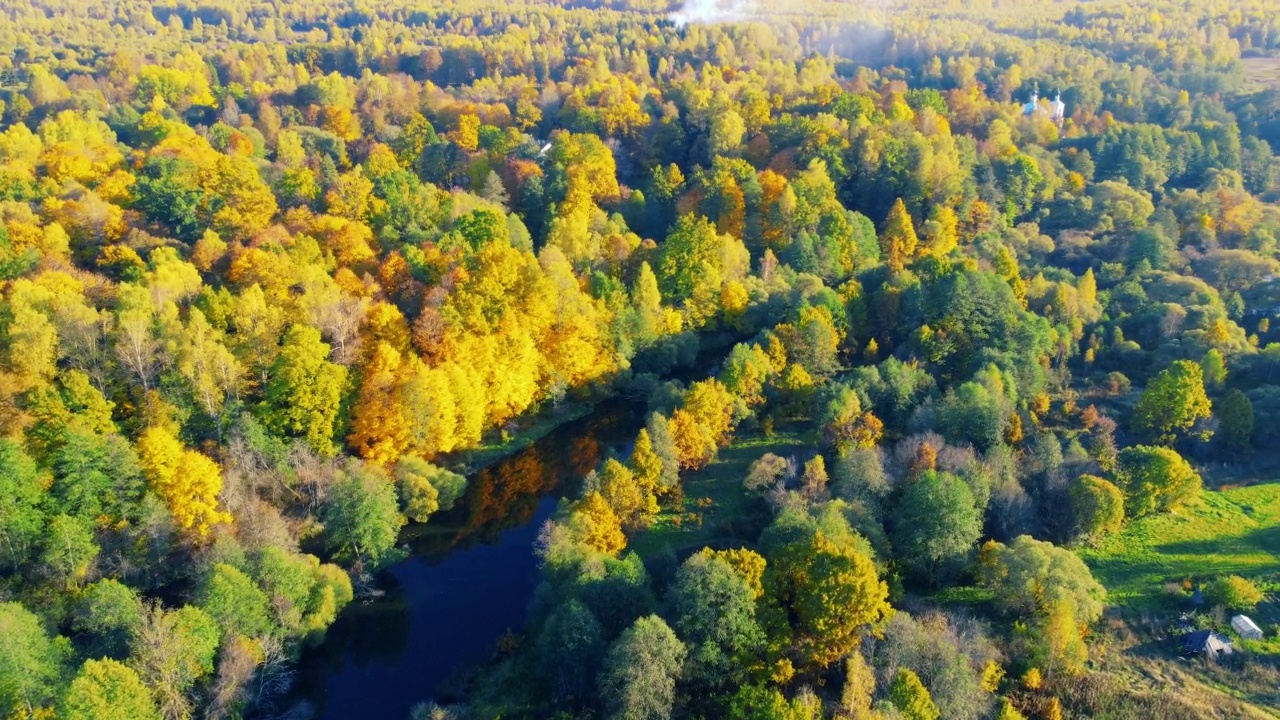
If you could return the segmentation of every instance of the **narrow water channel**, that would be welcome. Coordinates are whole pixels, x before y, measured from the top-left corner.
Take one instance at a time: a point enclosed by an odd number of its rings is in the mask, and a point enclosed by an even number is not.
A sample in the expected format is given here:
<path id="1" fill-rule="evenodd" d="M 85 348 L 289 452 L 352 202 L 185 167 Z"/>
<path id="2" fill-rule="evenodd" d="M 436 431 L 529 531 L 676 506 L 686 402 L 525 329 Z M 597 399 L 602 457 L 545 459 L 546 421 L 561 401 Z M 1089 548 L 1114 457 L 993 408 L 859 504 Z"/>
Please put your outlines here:
<path id="1" fill-rule="evenodd" d="M 303 654 L 296 686 L 322 720 L 361 718 L 406 720 L 413 704 L 431 698 L 456 671 L 489 658 L 502 634 L 520 629 L 538 577 L 534 545 L 543 522 L 553 514 L 558 498 L 576 494 L 579 482 L 611 449 L 623 453 L 644 422 L 643 405 L 618 400 L 601 403 L 588 417 L 563 425 L 534 444 L 471 476 L 467 491 L 453 511 L 433 517 L 428 524 L 407 527 L 400 540 L 411 548 L 411 557 L 389 569 L 381 581 L 386 596 L 373 601 L 354 601 L 331 627 L 323 644 Z"/>

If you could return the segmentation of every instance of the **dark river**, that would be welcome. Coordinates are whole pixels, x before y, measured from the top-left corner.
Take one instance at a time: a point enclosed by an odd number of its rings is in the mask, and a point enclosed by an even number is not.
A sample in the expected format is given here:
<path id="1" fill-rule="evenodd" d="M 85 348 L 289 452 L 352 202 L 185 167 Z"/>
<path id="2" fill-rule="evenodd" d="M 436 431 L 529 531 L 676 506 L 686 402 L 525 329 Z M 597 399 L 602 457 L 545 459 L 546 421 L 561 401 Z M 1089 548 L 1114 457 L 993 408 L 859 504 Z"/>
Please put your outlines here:
<path id="1" fill-rule="evenodd" d="M 296 686 L 301 698 L 315 705 L 322 720 L 361 718 L 406 720 L 412 705 L 436 697 L 439 686 L 460 670 L 489 658 L 503 633 L 520 630 L 539 575 L 533 547 L 543 522 L 553 514 L 559 497 L 575 495 L 581 478 L 596 467 L 610 449 L 624 453 L 643 423 L 643 405 L 617 400 L 600 403 L 590 416 L 565 424 L 531 446 L 470 476 L 467 491 L 452 511 L 434 516 L 428 524 L 408 526 L 399 539 L 412 550 L 410 558 L 390 568 L 379 580 L 387 595 L 374 601 L 355 600 L 328 631 L 324 644 L 303 654 Z"/>

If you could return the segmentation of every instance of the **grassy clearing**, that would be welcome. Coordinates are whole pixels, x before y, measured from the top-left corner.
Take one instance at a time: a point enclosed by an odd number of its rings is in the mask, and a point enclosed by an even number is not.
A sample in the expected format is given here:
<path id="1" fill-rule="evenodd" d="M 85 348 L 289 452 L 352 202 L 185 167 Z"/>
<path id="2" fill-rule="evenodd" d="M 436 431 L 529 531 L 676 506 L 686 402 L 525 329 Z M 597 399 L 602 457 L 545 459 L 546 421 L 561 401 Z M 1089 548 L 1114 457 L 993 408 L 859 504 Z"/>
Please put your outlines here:
<path id="1" fill-rule="evenodd" d="M 1171 628 L 1177 612 L 1188 608 L 1185 594 L 1167 592 L 1167 584 L 1207 580 L 1217 575 L 1236 574 L 1253 580 L 1271 592 L 1269 600 L 1248 614 L 1268 632 L 1280 621 L 1276 580 L 1280 578 L 1280 482 L 1207 491 L 1198 505 L 1177 515 L 1168 514 L 1138 519 L 1096 547 L 1079 550 L 1097 579 L 1108 588 L 1111 607 L 1094 640 L 1096 668 L 1121 678 L 1137 693 L 1154 690 L 1173 693 L 1201 716 L 1247 720 L 1278 717 L 1280 669 L 1276 665 L 1280 643 L 1274 638 L 1241 644 L 1248 654 L 1220 664 L 1181 658 L 1177 650 L 1178 633 Z M 1218 630 L 1232 634 L 1223 616 L 1213 615 Z"/>
<path id="2" fill-rule="evenodd" d="M 1280 86 L 1280 58 L 1272 57 L 1249 57 L 1242 60 L 1244 71 L 1246 89 L 1252 91 L 1259 91 L 1274 87 Z"/>
<path id="3" fill-rule="evenodd" d="M 1223 574 L 1235 574 L 1267 584 L 1280 570 L 1280 482 L 1247 487 L 1207 492 L 1198 506 L 1177 515 L 1161 515 L 1139 519 L 1095 548 L 1084 549 L 1080 553 L 1097 577 L 1108 589 L 1112 604 L 1137 608 L 1148 608 L 1158 604 L 1165 595 L 1164 585 L 1189 579 L 1200 580 Z"/>
<path id="4" fill-rule="evenodd" d="M 681 503 L 664 509 L 649 529 L 633 538 L 629 546 L 645 557 L 668 551 L 677 554 L 707 545 L 727 544 L 741 539 L 738 528 L 750 514 L 749 507 L 751 500 L 741 485 L 751 464 L 767 452 L 785 457 L 800 452 L 813 444 L 799 426 L 786 426 L 769 438 L 757 433 L 745 434 L 729 446 L 721 449 L 717 461 L 682 478 L 684 497 Z"/>

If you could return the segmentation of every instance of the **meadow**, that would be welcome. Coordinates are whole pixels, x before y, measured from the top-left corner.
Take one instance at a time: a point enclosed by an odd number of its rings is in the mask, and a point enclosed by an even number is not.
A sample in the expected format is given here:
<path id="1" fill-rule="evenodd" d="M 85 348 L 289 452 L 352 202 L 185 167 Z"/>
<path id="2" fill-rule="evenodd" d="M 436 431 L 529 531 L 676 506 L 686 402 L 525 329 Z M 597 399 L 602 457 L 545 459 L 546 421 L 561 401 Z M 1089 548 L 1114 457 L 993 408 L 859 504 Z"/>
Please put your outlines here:
<path id="1" fill-rule="evenodd" d="M 1166 591 L 1167 584 L 1204 581 L 1218 575 L 1235 574 L 1273 588 L 1280 573 L 1280 483 L 1271 483 L 1207 492 L 1195 506 L 1180 513 L 1151 516 L 1131 522 L 1121 532 L 1080 553 L 1097 578 L 1108 590 L 1110 604 L 1145 609 L 1165 605 L 1167 600 L 1178 597 Z M 1263 606 L 1269 617 L 1254 618 L 1261 623 L 1278 621 L 1274 602 Z"/>

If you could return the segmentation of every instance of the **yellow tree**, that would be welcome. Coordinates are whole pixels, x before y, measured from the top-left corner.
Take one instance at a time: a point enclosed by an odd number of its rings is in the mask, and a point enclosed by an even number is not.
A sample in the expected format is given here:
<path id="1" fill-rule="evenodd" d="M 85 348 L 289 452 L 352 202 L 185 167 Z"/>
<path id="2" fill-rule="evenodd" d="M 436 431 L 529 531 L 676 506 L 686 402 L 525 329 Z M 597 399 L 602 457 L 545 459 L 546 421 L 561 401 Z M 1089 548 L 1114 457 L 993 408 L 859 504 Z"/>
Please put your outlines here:
<path id="1" fill-rule="evenodd" d="M 479 117 L 471 112 L 458 117 L 458 127 L 452 136 L 454 141 L 461 149 L 474 152 L 478 147 L 481 122 Z"/>
<path id="2" fill-rule="evenodd" d="M 448 375 L 443 369 L 427 367 L 417 356 L 409 353 L 401 369 L 402 380 L 399 389 L 400 398 L 406 422 L 411 446 L 417 454 L 427 459 L 454 449 L 459 441 L 457 434 L 458 410 L 455 398 L 456 390 L 450 383 Z"/>
<path id="3" fill-rule="evenodd" d="M 695 470 L 705 466 L 714 459 L 717 447 L 713 437 L 700 426 L 692 415 L 683 409 L 678 409 L 673 412 L 670 421 L 671 433 L 681 468 Z"/>
<path id="4" fill-rule="evenodd" d="M 1134 429 L 1140 434 L 1151 438 L 1162 444 L 1171 445 L 1184 434 L 1207 440 L 1212 431 L 1205 429 L 1197 429 L 1196 425 L 1211 417 L 1212 406 L 1205 389 L 1201 365 L 1185 360 L 1174 362 L 1151 380 L 1141 396 L 1134 410 L 1132 422 Z"/>
<path id="5" fill-rule="evenodd" d="M 231 323 L 235 329 L 233 345 L 238 357 L 242 358 L 258 386 L 265 386 L 269 378 L 269 372 L 278 351 L 278 344 L 285 324 L 284 311 L 278 304 L 269 302 L 261 286 L 255 283 L 234 298 L 232 304 Z"/>
<path id="6" fill-rule="evenodd" d="M 453 396 L 456 413 L 455 429 L 457 450 L 478 446 L 487 418 L 487 389 L 482 378 L 472 368 L 453 361 L 440 366 L 447 378 Z"/>
<path id="7" fill-rule="evenodd" d="M 742 319 L 746 312 L 750 299 L 748 292 L 743 284 L 737 280 L 730 280 L 724 282 L 721 287 L 720 302 L 724 317 L 724 322 L 731 327 L 742 330 Z"/>
<path id="8" fill-rule="evenodd" d="M 623 525 L 630 528 L 641 527 L 646 524 L 647 520 L 658 513 L 659 509 L 655 495 L 641 487 L 629 468 L 617 460 L 610 458 L 603 465 L 596 475 L 595 483 L 601 495 L 615 511 Z"/>
<path id="9" fill-rule="evenodd" d="M 56 372 L 56 363 L 58 359 L 59 337 L 55 325 L 41 309 L 50 298 L 46 289 L 24 278 L 13 282 L 8 295 L 8 310 L 10 318 L 4 330 L 7 349 L 6 365 L 23 388 L 50 382 Z"/>
<path id="10" fill-rule="evenodd" d="M 959 237 L 958 232 L 959 217 L 953 209 L 945 205 L 934 205 L 924 225 L 925 243 L 924 251 L 928 254 L 940 257 L 950 254 L 957 246 Z"/>
<path id="11" fill-rule="evenodd" d="M 692 384 L 684 400 L 684 408 L 707 432 L 717 445 L 728 443 L 734 422 L 735 399 L 718 379 L 708 379 Z"/>
<path id="12" fill-rule="evenodd" d="M 649 432 L 646 428 L 642 428 L 638 433 L 630 459 L 629 464 L 635 483 L 646 492 L 656 495 L 659 491 L 663 467 L 662 461 L 655 451 Z"/>
<path id="13" fill-rule="evenodd" d="M 785 177 L 771 170 L 764 170 L 759 175 L 759 182 L 761 190 L 760 213 L 760 233 L 765 247 L 778 251 L 786 248 L 791 243 L 790 228 L 792 214 L 796 211 L 797 197 Z"/>
<path id="14" fill-rule="evenodd" d="M 178 526 L 200 538 L 206 537 L 212 526 L 233 520 L 229 514 L 218 509 L 218 495 L 222 488 L 222 475 L 216 463 L 201 453 L 185 448 L 168 428 L 156 426 L 147 429 L 138 439 L 137 446 L 139 457 L 150 486 L 165 503 Z"/>
<path id="15" fill-rule="evenodd" d="M 846 539 L 828 538 L 822 531 L 814 527 L 799 529 L 799 537 L 788 541 L 768 554 L 763 583 L 778 610 L 784 610 L 791 625 L 793 650 L 802 667 L 814 670 L 825 669 L 857 648 L 863 635 L 884 624 L 894 612 L 888 601 L 888 585 L 878 578 L 875 566 L 870 558 Z"/>
<path id="16" fill-rule="evenodd" d="M 883 259 L 893 272 L 900 272 L 914 256 L 918 243 L 918 238 L 913 225 L 913 221 L 902 199 L 898 197 L 891 209 L 879 239 Z"/>
<path id="17" fill-rule="evenodd" d="M 380 342 L 364 369 L 357 401 L 352 416 L 352 429 L 347 439 L 351 447 L 366 460 L 384 466 L 395 462 L 409 447 L 412 439 L 409 426 L 401 406 L 399 394 L 401 356 L 389 343 Z"/>
<path id="18" fill-rule="evenodd" d="M 626 546 L 626 540 L 619 518 L 602 496 L 596 492 L 589 492 L 572 506 L 569 516 L 568 525 L 571 535 L 579 542 L 607 555 L 615 556 Z"/>
<path id="19" fill-rule="evenodd" d="M 408 354 L 411 346 L 410 331 L 405 317 L 396 306 L 386 302 L 378 301 L 371 306 L 365 317 L 365 324 L 362 335 L 366 346 L 376 348 L 379 343 L 386 342 L 403 356 Z"/>

